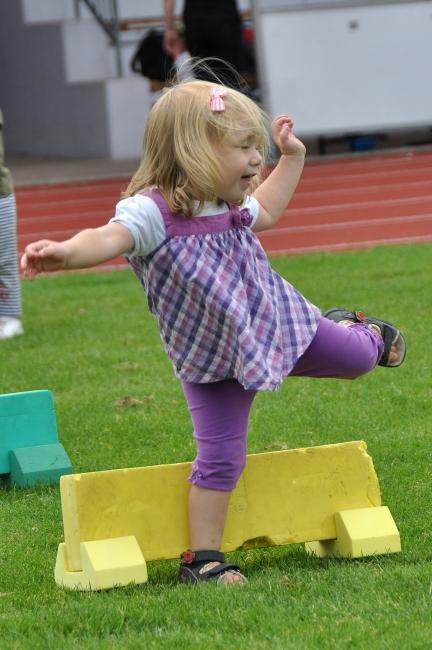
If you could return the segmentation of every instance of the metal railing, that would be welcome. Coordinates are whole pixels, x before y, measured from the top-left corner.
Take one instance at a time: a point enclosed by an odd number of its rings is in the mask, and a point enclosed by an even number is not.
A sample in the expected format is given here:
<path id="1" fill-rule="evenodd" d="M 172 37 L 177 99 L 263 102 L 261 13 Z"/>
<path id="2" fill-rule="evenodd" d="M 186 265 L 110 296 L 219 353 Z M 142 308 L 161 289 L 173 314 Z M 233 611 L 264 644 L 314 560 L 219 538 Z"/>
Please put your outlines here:
<path id="1" fill-rule="evenodd" d="M 116 66 L 118 76 L 123 76 L 123 67 L 121 55 L 120 29 L 117 0 L 75 0 L 75 13 L 78 18 L 82 17 L 81 9 L 83 4 L 85 6 L 109 38 L 109 42 L 115 49 Z"/>

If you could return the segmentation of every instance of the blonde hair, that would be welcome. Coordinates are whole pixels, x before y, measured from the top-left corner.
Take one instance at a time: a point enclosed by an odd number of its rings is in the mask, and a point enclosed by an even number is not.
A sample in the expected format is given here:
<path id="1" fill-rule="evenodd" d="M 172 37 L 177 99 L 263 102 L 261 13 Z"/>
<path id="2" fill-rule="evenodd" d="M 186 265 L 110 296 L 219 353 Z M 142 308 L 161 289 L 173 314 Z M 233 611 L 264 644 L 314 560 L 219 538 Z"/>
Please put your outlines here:
<path id="1" fill-rule="evenodd" d="M 156 187 L 161 191 L 173 213 L 180 212 L 188 216 L 201 209 L 204 201 L 217 201 L 217 188 L 222 176 L 223 166 L 215 152 L 214 146 L 223 143 L 229 135 L 245 131 L 253 136 L 264 157 L 268 151 L 269 143 L 266 115 L 255 103 L 243 94 L 231 88 L 225 88 L 227 94 L 223 97 L 226 111 L 213 113 L 210 109 L 210 93 L 213 88 L 224 88 L 218 84 L 199 80 L 180 82 L 168 89 L 152 108 L 149 114 L 144 135 L 143 156 L 140 166 L 132 178 L 124 196 L 130 196 L 147 189 Z M 199 206 L 194 209 L 195 201 Z"/>

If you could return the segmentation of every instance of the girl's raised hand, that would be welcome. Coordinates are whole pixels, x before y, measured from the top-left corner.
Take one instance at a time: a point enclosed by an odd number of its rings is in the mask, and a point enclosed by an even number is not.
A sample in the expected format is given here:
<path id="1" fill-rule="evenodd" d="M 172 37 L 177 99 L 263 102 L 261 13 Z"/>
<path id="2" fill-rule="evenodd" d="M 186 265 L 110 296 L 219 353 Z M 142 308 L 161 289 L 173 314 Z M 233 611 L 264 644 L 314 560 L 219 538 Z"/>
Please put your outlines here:
<path id="1" fill-rule="evenodd" d="M 272 125 L 272 132 L 275 143 L 279 148 L 282 155 L 297 155 L 299 154 L 304 155 L 306 151 L 305 145 L 292 133 L 293 124 L 293 120 L 286 115 L 280 115 L 273 120 Z"/>
<path id="2" fill-rule="evenodd" d="M 26 277 L 33 277 L 39 273 L 53 271 L 61 270 L 65 268 L 67 256 L 65 248 L 62 243 L 49 240 L 42 240 L 29 244 L 26 248 L 21 260 L 21 269 Z"/>

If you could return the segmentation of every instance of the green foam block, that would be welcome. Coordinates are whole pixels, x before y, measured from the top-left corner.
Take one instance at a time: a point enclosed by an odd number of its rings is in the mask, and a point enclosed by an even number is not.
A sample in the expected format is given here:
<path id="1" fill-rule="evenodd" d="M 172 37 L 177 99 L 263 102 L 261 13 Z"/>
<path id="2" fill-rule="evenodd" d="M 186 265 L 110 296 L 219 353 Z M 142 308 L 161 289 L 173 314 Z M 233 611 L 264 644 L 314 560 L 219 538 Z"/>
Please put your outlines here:
<path id="1" fill-rule="evenodd" d="M 42 445 L 15 449 L 10 452 L 10 465 L 11 469 L 9 479 L 10 485 L 14 485 L 22 487 L 32 486 L 38 484 L 51 484 L 59 482 L 60 476 L 72 473 L 72 466 L 69 458 L 61 442 L 56 444 Z"/>
<path id="2" fill-rule="evenodd" d="M 51 391 L 45 390 L 4 394 L 0 395 L 0 474 L 6 474 L 10 472 L 10 451 L 18 448 L 53 444 L 58 442 L 58 437 L 54 401 Z"/>

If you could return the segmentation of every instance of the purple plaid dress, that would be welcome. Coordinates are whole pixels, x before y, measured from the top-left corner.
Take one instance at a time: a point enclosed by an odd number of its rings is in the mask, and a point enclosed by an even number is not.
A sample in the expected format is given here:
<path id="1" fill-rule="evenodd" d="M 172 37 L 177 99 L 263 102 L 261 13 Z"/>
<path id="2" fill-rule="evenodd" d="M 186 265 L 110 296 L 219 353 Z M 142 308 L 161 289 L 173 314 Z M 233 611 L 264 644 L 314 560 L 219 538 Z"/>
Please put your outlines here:
<path id="1" fill-rule="evenodd" d="M 275 390 L 290 372 L 298 359 L 310 344 L 315 334 L 321 312 L 300 294 L 296 289 L 273 270 L 259 241 L 250 228 L 252 218 L 248 210 L 232 207 L 224 214 L 191 218 L 171 213 L 164 199 L 158 191 L 146 193 L 158 206 L 163 216 L 167 237 L 150 255 L 127 258 L 145 290 L 150 308 L 157 319 L 164 347 L 172 361 L 176 375 L 186 382 L 207 383 L 235 378 L 246 389 L 263 390 Z"/>

